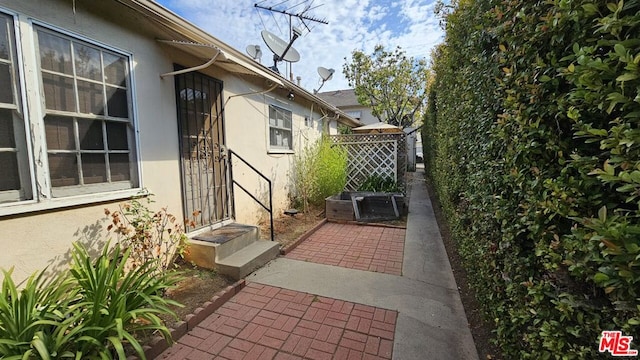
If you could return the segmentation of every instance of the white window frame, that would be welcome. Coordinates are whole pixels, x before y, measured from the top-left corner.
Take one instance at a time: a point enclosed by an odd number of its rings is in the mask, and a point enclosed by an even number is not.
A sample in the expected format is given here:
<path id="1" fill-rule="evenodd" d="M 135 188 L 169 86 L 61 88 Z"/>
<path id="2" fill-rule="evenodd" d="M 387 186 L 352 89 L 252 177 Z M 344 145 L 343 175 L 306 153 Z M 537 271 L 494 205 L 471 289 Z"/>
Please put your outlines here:
<path id="1" fill-rule="evenodd" d="M 289 109 L 283 107 L 272 103 L 268 105 L 267 116 L 267 140 L 268 148 L 270 153 L 294 153 L 294 120 L 293 111 Z M 291 135 L 291 142 L 288 147 L 282 146 L 272 144 L 271 139 L 271 129 L 275 129 L 283 131 L 288 131 Z M 290 119 L 291 127 L 287 128 L 283 126 L 278 126 L 277 119 L 271 119 L 271 110 L 273 107 L 277 111 L 281 111 L 286 112 L 290 115 Z M 274 124 L 272 123 L 277 122 Z"/>
<path id="2" fill-rule="evenodd" d="M 55 116 L 72 121 L 75 148 L 71 150 L 59 150 L 47 149 L 48 158 L 53 155 L 74 155 L 77 160 L 77 179 L 80 184 L 65 186 L 51 186 L 51 193 L 53 197 L 65 197 L 88 193 L 105 192 L 132 188 L 131 183 L 138 183 L 133 175 L 135 163 L 132 159 L 134 148 L 133 133 L 129 126 L 132 122 L 132 100 L 129 88 L 129 71 L 125 68 L 125 87 L 108 84 L 103 79 L 99 81 L 92 80 L 78 76 L 75 61 L 75 53 L 70 51 L 72 74 L 64 74 L 44 69 L 40 63 L 40 50 L 39 45 L 36 49 L 41 88 L 44 94 L 44 83 L 43 74 L 48 74 L 72 80 L 75 107 L 75 111 L 60 111 L 46 108 L 45 99 L 46 95 L 42 97 L 42 106 L 45 112 L 44 121 L 50 116 Z M 79 81 L 99 85 L 102 91 L 103 105 L 106 111 L 107 105 L 107 88 L 126 90 L 127 102 L 127 117 L 123 118 L 80 112 L 80 90 L 77 85 Z M 86 121 L 100 121 L 103 150 L 80 149 L 79 129 L 77 124 Z M 101 155 L 105 161 L 104 166 L 106 181 L 94 184 L 84 184 L 83 168 L 80 164 L 84 155 Z M 72 47 L 89 45 L 90 47 L 97 48 L 101 55 L 101 67 L 104 67 L 102 63 L 102 54 L 105 53 L 125 57 L 128 64 L 130 61 L 129 56 L 77 38 L 42 26 L 34 26 L 34 32 L 37 38 L 38 33 L 46 33 L 70 42 Z M 128 138 L 126 151 L 108 149 L 106 123 L 117 124 L 115 123 L 125 124 L 127 128 Z M 124 154 L 129 155 L 129 175 L 132 179 L 121 181 L 111 181 L 110 171 L 107 158 L 111 155 Z"/>
<path id="3" fill-rule="evenodd" d="M 12 34 L 9 34 L 10 54 L 10 60 L 13 67 L 11 75 L 14 95 L 14 102 L 13 106 L 6 106 L 0 105 L 1 108 L 13 111 L 13 128 L 15 144 L 15 151 L 18 155 L 17 161 L 18 166 L 19 180 L 22 187 L 18 190 L 0 191 L 0 205 L 32 201 L 35 191 L 35 185 L 33 173 L 33 157 L 31 152 L 31 148 L 26 101 L 26 96 L 24 82 L 22 57 L 21 47 L 19 43 L 19 23 L 17 18 L 17 14 L 0 8 L 0 14 L 12 20 Z"/>
<path id="4" fill-rule="evenodd" d="M 75 206 L 128 198 L 141 192 L 143 188 L 142 183 L 137 111 L 134 66 L 135 60 L 133 54 L 100 42 L 12 11 L 0 6 L 0 13 L 13 18 L 15 43 L 17 58 L 17 72 L 20 83 L 21 109 L 24 118 L 29 168 L 32 199 L 0 203 L 0 216 L 11 215 L 71 206 Z M 130 179 L 123 182 L 127 184 L 126 188 L 120 184 L 113 185 L 108 183 L 84 185 L 80 188 L 75 189 L 51 188 L 44 122 L 47 111 L 45 107 L 44 89 L 42 84 L 37 33 L 38 27 L 61 35 L 75 41 L 96 47 L 102 50 L 123 56 L 126 60 L 126 70 L 128 113 L 127 129 L 130 157 Z M 41 154 L 36 162 L 34 154 Z M 54 191 L 57 197 L 52 196 Z"/>

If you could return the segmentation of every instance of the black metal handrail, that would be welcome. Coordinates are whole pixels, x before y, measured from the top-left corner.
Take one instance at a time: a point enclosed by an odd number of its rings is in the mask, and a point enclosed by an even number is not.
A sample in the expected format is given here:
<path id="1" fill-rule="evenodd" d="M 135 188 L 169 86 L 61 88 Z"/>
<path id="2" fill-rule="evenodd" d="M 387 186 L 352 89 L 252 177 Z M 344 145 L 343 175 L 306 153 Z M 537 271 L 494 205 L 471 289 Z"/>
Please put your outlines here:
<path id="1" fill-rule="evenodd" d="M 234 190 L 233 185 L 237 185 L 240 188 L 266 210 L 269 212 L 270 218 L 270 225 L 271 241 L 275 240 L 274 234 L 273 215 L 272 187 L 271 180 L 264 175 L 257 169 L 235 152 L 230 149 L 228 150 L 229 156 L 229 168 L 230 176 L 232 183 L 231 191 L 232 205 L 235 219 L 235 212 L 236 211 L 235 204 L 235 198 L 233 194 Z M 251 193 L 244 187 L 235 180 L 233 176 L 233 156 L 237 157 L 241 161 L 262 178 L 267 181 L 269 190 L 269 205 L 268 207 L 260 200 Z"/>

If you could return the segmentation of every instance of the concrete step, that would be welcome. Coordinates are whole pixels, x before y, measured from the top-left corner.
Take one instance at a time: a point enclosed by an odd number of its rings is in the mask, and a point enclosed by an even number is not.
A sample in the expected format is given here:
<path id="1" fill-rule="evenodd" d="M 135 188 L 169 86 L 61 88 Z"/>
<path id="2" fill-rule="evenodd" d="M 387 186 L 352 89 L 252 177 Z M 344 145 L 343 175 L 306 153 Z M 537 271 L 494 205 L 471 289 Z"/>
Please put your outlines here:
<path id="1" fill-rule="evenodd" d="M 219 273 L 224 274 L 238 280 L 243 278 L 255 270 L 261 267 L 279 255 L 279 243 L 274 241 L 258 240 L 229 256 L 217 260 L 216 264 L 216 268 Z"/>
<path id="2" fill-rule="evenodd" d="M 186 260 L 204 268 L 214 269 L 237 280 L 241 279 L 253 271 L 262 266 L 277 256 L 279 252 L 279 243 L 270 241 L 259 240 L 259 229 L 254 226 L 232 223 L 217 229 L 197 234 L 191 238 L 185 256 Z"/>
<path id="3" fill-rule="evenodd" d="M 201 267 L 215 269 L 217 260 L 227 257 L 259 240 L 259 232 L 258 228 L 254 226 L 232 223 L 219 228 L 196 235 L 189 239 L 189 243 L 185 257 L 186 260 L 192 262 Z"/>

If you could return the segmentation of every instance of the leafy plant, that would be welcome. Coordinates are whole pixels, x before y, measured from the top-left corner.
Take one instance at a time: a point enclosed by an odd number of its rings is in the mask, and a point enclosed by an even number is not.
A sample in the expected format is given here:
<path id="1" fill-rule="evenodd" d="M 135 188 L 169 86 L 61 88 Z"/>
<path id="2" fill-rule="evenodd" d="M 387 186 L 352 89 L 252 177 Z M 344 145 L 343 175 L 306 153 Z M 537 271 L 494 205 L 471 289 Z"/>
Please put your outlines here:
<path id="1" fill-rule="evenodd" d="M 153 203 L 150 195 L 142 197 L 135 197 L 123 204 L 115 212 L 105 208 L 105 215 L 109 216 L 111 221 L 107 230 L 117 235 L 120 243 L 126 248 L 131 248 L 129 266 L 136 268 L 150 261 L 158 261 L 158 272 L 165 273 L 173 263 L 176 256 L 182 256 L 187 245 L 188 239 L 185 234 L 183 225 L 175 216 L 167 212 L 168 208 L 164 207 L 157 211 L 153 211 L 148 206 Z"/>
<path id="2" fill-rule="evenodd" d="M 77 335 L 77 331 L 73 329 L 74 321 L 73 312 L 70 308 L 70 302 L 75 296 L 76 292 L 68 278 L 63 275 L 46 280 L 44 276 L 45 271 L 32 275 L 19 291 L 11 276 L 13 271 L 3 271 L 4 276 L 0 296 L 0 356 L 4 359 L 15 359 L 32 358 L 38 355 L 43 359 L 49 354 L 62 356 L 71 354 L 72 338 Z"/>
<path id="3" fill-rule="evenodd" d="M 327 139 L 322 138 L 315 143 L 306 147 L 301 153 L 295 157 L 293 182 L 295 190 L 294 199 L 302 204 L 304 211 L 307 211 L 309 204 L 313 204 L 317 205 L 322 203 L 326 197 L 341 192 L 346 184 L 347 172 L 347 153 L 345 149 L 339 145 L 333 144 Z"/>
<path id="4" fill-rule="evenodd" d="M 338 133 L 342 135 L 352 134 L 353 132 L 352 128 L 349 126 L 342 124 L 338 124 L 337 130 L 338 128 Z"/>
<path id="5" fill-rule="evenodd" d="M 316 182 L 315 165 L 317 158 L 317 144 L 311 144 L 313 145 L 308 145 L 299 153 L 294 157 L 294 168 L 293 166 L 294 175 L 292 178 L 294 190 L 292 194 L 292 201 L 302 206 L 304 212 L 307 212 L 309 207 L 310 199 L 316 197 L 317 189 Z"/>
<path id="6" fill-rule="evenodd" d="M 640 147 L 638 123 L 640 116 L 640 93 L 638 23 L 640 19 L 640 1 L 558 1 L 462 0 L 439 6 L 446 31 L 445 42 L 432 53 L 434 81 L 430 88 L 423 137 L 425 166 L 448 218 L 472 285 L 489 321 L 495 324 L 495 339 L 507 358 L 530 359 L 581 359 L 598 357 L 597 342 L 602 329 L 619 329 L 634 336 L 640 332 L 640 313 L 638 285 L 640 281 Z"/>
<path id="7" fill-rule="evenodd" d="M 365 179 L 358 189 L 360 191 L 385 192 L 397 192 L 399 191 L 397 183 L 395 180 L 389 177 L 385 177 L 378 175 L 371 175 Z"/>
<path id="8" fill-rule="evenodd" d="M 70 272 L 78 287 L 79 299 L 74 306 L 79 315 L 78 324 L 83 325 L 82 336 L 78 338 L 76 354 L 90 358 L 94 357 L 111 358 L 111 348 L 121 360 L 126 358 L 124 347 L 126 343 L 130 344 L 139 356 L 144 358 L 144 352 L 134 333 L 148 330 L 160 332 L 166 340 L 171 341 L 171 335 L 157 314 L 174 314 L 169 305 L 181 305 L 163 296 L 164 291 L 177 282 L 178 278 L 174 272 L 158 274 L 156 270 L 157 260 L 151 260 L 130 271 L 126 271 L 126 266 L 133 249 L 129 248 L 123 251 L 119 243 L 110 251 L 106 245 L 100 256 L 93 261 L 83 245 L 75 243 Z"/>
<path id="9" fill-rule="evenodd" d="M 130 271 L 125 270 L 132 249 L 122 250 L 118 243 L 110 252 L 108 243 L 98 258 L 93 260 L 81 244 L 73 243 L 71 270 L 54 275 L 49 280 L 45 279 L 45 271 L 32 275 L 19 291 L 11 277 L 11 271 L 5 271 L 0 296 L 0 356 L 4 359 L 49 359 L 54 358 L 99 359 L 126 358 L 125 348 L 127 344 L 144 360 L 144 351 L 134 334 L 144 331 L 158 331 L 167 341 L 171 341 L 170 333 L 157 315 L 164 314 L 174 314 L 169 305 L 181 306 L 177 303 L 163 296 L 164 290 L 174 285 L 178 280 L 178 275 L 172 272 L 160 274 L 155 270 L 157 260 L 148 262 Z"/>

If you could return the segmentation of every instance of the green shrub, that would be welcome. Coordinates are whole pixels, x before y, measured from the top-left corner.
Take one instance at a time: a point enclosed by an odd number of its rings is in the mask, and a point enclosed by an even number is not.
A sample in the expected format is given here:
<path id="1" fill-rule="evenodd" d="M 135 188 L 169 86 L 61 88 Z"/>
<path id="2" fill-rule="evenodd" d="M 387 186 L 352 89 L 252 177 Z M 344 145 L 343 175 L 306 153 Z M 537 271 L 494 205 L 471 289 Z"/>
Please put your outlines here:
<path id="1" fill-rule="evenodd" d="M 359 186 L 358 191 L 386 192 L 397 192 L 399 191 L 397 183 L 393 178 L 380 176 L 381 175 L 372 175 L 367 177 L 363 183 Z"/>
<path id="2" fill-rule="evenodd" d="M 335 144 L 326 139 L 320 141 L 317 161 L 315 165 L 316 178 L 315 179 L 318 189 L 317 196 L 310 198 L 311 203 L 316 204 L 323 204 L 326 197 L 342 192 L 345 186 L 347 179 L 347 162 L 348 156 L 347 152 L 341 145 Z"/>
<path id="3" fill-rule="evenodd" d="M 304 211 L 307 211 L 309 204 L 318 205 L 323 204 L 325 198 L 340 192 L 344 189 L 347 177 L 347 152 L 341 145 L 332 144 L 327 138 L 323 138 L 308 146 L 299 154 L 295 156 L 293 181 L 294 185 L 293 202 L 297 202 L 303 206 Z"/>
<path id="4" fill-rule="evenodd" d="M 640 56 L 640 1 L 605 2 L 592 0 L 565 1 L 459 0 L 450 7 L 441 6 L 446 31 L 445 42 L 432 54 L 435 79 L 430 91 L 423 135 L 425 167 L 446 213 L 471 282 L 488 320 L 495 324 L 495 339 L 507 359 L 573 359 L 598 358 L 598 340 L 602 330 L 617 329 L 634 336 L 640 335 L 640 131 L 637 124 L 640 117 Z"/>
<path id="5" fill-rule="evenodd" d="M 339 134 L 344 135 L 353 134 L 353 129 L 349 126 L 341 124 L 338 124 L 338 129 L 337 129 Z"/>

